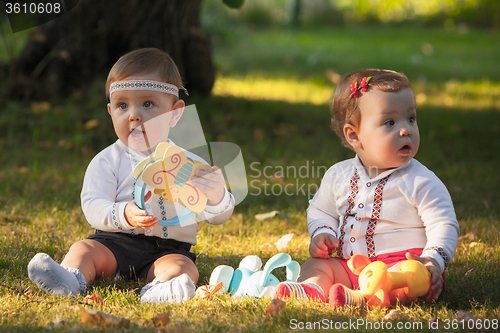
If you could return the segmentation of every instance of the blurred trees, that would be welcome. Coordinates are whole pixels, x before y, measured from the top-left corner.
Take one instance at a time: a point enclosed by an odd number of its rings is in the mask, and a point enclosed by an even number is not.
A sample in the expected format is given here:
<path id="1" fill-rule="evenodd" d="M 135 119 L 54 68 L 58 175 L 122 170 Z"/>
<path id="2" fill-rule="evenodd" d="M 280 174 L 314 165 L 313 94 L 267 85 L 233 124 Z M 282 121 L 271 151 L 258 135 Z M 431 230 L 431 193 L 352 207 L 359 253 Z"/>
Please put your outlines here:
<path id="1" fill-rule="evenodd" d="M 97 77 L 104 78 L 111 67 L 121 55 L 129 51 L 143 47 L 157 47 L 169 53 L 177 64 L 188 89 L 207 95 L 211 90 L 215 77 L 208 36 L 199 29 L 199 15 L 201 0 L 170 0 L 166 1 L 146 0 L 99 1 L 87 0 L 80 0 L 77 6 L 62 16 L 39 26 L 30 32 L 26 45 L 13 63 L 7 80 L 9 96 L 28 96 L 37 98 L 55 95 L 64 97 L 70 94 L 74 89 L 88 84 Z"/>
<path id="2" fill-rule="evenodd" d="M 218 0 L 204 0 L 203 5 L 206 15 L 215 16 L 225 16 L 225 19 L 257 26 L 284 26 L 297 24 L 297 17 L 303 26 L 339 26 L 365 23 L 378 24 L 411 24 L 451 28 L 460 24 L 466 24 L 473 27 L 486 28 L 500 28 L 500 0 L 494 0 L 309 0 L 305 1 L 295 0 L 257 0 L 247 1 L 241 11 L 235 12 L 221 6 Z M 210 16 L 203 19 L 210 22 Z"/>
<path id="3" fill-rule="evenodd" d="M 234 24 L 249 24 L 253 26 L 314 26 L 338 26 L 368 23 L 373 24 L 416 24 L 453 28 L 461 24 L 484 28 L 500 28 L 500 0 L 293 0 L 249 0 L 242 6 L 244 0 L 170 0 L 166 1 L 144 0 L 123 0 L 118 3 L 110 1 L 80 0 L 75 8 L 59 18 L 48 22 L 31 31 L 26 46 L 12 63 L 8 75 L 4 65 L 0 70 L 0 82 L 5 87 L 8 80 L 7 96 L 21 96 L 44 97 L 52 95 L 67 96 L 74 89 L 89 83 L 97 76 L 104 76 L 119 56 L 131 50 L 142 47 L 157 47 L 170 53 L 180 70 L 188 89 L 205 94 L 210 93 L 215 77 L 215 70 L 212 63 L 209 36 L 200 29 L 200 14 L 205 27 L 216 33 Z M 241 6 L 241 10 L 232 10 Z"/>

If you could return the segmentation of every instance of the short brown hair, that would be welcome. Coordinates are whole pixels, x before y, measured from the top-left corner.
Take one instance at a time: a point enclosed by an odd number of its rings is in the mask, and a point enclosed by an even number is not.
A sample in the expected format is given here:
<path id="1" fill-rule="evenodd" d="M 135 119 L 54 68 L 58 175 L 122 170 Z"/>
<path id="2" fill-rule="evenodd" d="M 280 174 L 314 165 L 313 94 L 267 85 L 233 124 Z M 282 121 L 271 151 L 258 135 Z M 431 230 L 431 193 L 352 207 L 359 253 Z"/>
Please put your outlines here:
<path id="1" fill-rule="evenodd" d="M 351 84 L 357 81 L 360 83 L 363 77 L 371 77 L 368 88 L 368 90 L 374 88 L 386 92 L 396 92 L 406 88 L 412 88 L 408 79 L 404 74 L 389 70 L 373 69 L 365 69 L 345 75 L 340 81 L 335 89 L 333 98 L 330 107 L 332 113 L 331 126 L 334 131 L 341 139 L 344 146 L 351 148 L 344 136 L 343 129 L 346 124 L 351 124 L 355 126 L 359 126 L 361 119 L 361 114 L 359 108 L 359 101 L 363 95 L 363 91 L 358 98 L 354 98 L 351 93 L 350 88 Z"/>
<path id="2" fill-rule="evenodd" d="M 113 66 L 109 72 L 106 84 L 106 96 L 109 97 L 109 87 L 113 82 L 122 80 L 133 75 L 156 73 L 161 81 L 167 83 L 175 85 L 180 89 L 183 83 L 180 74 L 176 65 L 170 56 L 162 50 L 155 48 L 141 48 L 123 55 Z"/>

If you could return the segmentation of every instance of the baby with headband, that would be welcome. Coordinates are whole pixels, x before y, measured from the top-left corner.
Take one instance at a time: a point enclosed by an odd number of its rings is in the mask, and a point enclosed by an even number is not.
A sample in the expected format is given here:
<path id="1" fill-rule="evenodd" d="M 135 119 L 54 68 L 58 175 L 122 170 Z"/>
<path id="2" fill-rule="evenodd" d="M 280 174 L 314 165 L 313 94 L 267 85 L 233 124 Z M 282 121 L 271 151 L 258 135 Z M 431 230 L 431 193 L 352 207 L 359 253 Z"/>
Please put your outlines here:
<path id="1" fill-rule="evenodd" d="M 41 288 L 49 293 L 62 296 L 69 295 L 85 294 L 87 285 L 96 278 L 112 278 L 118 275 L 128 278 L 139 278 L 149 283 L 141 290 L 141 301 L 154 303 L 177 302 L 193 298 L 198 277 L 198 272 L 195 262 L 196 257 L 189 249 L 196 244 L 197 225 L 194 213 L 181 225 L 166 226 L 159 223 L 157 216 L 173 219 L 182 208 L 159 195 L 148 192 L 145 199 L 149 204 L 147 210 L 139 209 L 134 200 L 135 180 L 132 171 L 138 163 L 153 153 L 157 145 L 162 142 L 174 143 L 168 139 L 169 129 L 177 124 L 183 113 L 185 105 L 183 100 L 179 99 L 179 88 L 184 90 L 178 70 L 172 59 L 162 51 L 151 47 L 131 52 L 121 57 L 110 70 L 106 85 L 106 93 L 111 100 L 107 106 L 118 138 L 116 142 L 102 151 L 91 161 L 86 172 L 81 196 L 83 212 L 96 233 L 72 245 L 60 265 L 43 253 L 36 254 L 28 266 L 29 278 Z M 208 170 L 198 170 L 193 178 L 193 185 L 207 196 L 207 207 L 198 216 L 211 224 L 221 224 L 228 220 L 234 208 L 234 199 L 227 189 L 220 168 L 212 167 Z M 199 157 L 185 150 L 186 157 L 206 163 Z"/>
<path id="2" fill-rule="evenodd" d="M 444 184 L 430 170 L 414 159 L 419 147 L 419 132 L 417 124 L 415 94 L 407 77 L 403 74 L 387 70 L 367 69 L 348 74 L 342 78 L 335 90 L 331 106 L 332 114 L 331 125 L 345 146 L 357 153 L 354 158 L 334 164 L 325 174 L 318 191 L 310 202 L 307 212 L 308 228 L 311 238 L 309 250 L 312 258 L 303 263 L 298 283 L 286 282 L 277 285 L 275 298 L 307 297 L 329 303 L 332 307 L 351 306 L 364 306 L 366 301 L 359 290 L 358 276 L 352 273 L 345 262 L 355 254 L 361 254 L 373 261 L 383 261 L 390 267 L 390 271 L 397 271 L 401 261 L 408 259 L 418 260 L 425 265 L 431 275 L 431 286 L 427 299 L 434 300 L 442 293 L 444 286 L 444 270 L 453 258 L 458 242 L 459 228 L 451 198 Z M 410 301 L 403 290 L 395 290 L 389 294 L 393 306 L 398 300 L 403 303 Z M 332 257 L 334 251 L 338 256 Z"/>

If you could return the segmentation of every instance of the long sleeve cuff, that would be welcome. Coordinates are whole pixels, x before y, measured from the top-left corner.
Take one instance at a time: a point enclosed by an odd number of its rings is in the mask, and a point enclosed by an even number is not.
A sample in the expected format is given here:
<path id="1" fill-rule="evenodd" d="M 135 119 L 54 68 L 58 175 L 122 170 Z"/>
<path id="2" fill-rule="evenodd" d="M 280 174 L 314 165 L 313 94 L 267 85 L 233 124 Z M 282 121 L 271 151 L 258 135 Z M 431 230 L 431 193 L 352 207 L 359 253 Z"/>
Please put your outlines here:
<path id="1" fill-rule="evenodd" d="M 218 224 L 213 219 L 218 216 L 234 208 L 234 199 L 231 193 L 226 189 L 225 190 L 224 196 L 220 203 L 214 206 L 207 205 L 205 209 L 202 214 L 203 214 L 203 219 L 208 220 L 213 223 Z M 222 224 L 225 220 L 221 222 Z"/>
<path id="2" fill-rule="evenodd" d="M 447 256 L 441 248 L 425 248 L 423 252 L 421 256 L 421 257 L 434 259 L 438 264 L 441 270 L 441 274 L 444 271 L 449 263 L 449 262 L 446 261 Z"/>
<path id="3" fill-rule="evenodd" d="M 127 230 L 127 231 L 135 229 L 135 228 L 128 223 L 125 217 L 125 208 L 128 203 L 129 202 L 118 202 L 113 204 L 111 213 L 112 223 L 113 227 L 121 231 Z M 109 231 L 111 230 L 107 230 L 105 231 Z"/>

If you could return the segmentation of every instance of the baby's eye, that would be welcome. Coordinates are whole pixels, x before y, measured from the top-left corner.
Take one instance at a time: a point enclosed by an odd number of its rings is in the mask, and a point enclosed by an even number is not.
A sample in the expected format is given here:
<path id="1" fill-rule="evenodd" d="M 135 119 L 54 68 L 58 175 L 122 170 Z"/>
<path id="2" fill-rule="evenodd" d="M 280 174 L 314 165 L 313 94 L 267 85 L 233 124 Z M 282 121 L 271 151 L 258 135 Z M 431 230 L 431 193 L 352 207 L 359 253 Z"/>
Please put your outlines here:
<path id="1" fill-rule="evenodd" d="M 127 108 L 128 107 L 126 103 L 119 103 L 118 106 L 119 109 L 123 109 L 122 110 Z"/>
<path id="2" fill-rule="evenodd" d="M 409 118 L 409 123 L 415 123 L 416 121 L 416 117 L 412 116 L 410 117 Z"/>
<path id="3" fill-rule="evenodd" d="M 394 126 L 395 123 L 394 120 L 387 120 L 384 124 L 384 125 L 389 126 Z"/>
<path id="4" fill-rule="evenodd" d="M 151 101 L 147 101 L 142 105 L 146 108 L 148 108 L 153 106 L 153 103 Z"/>

